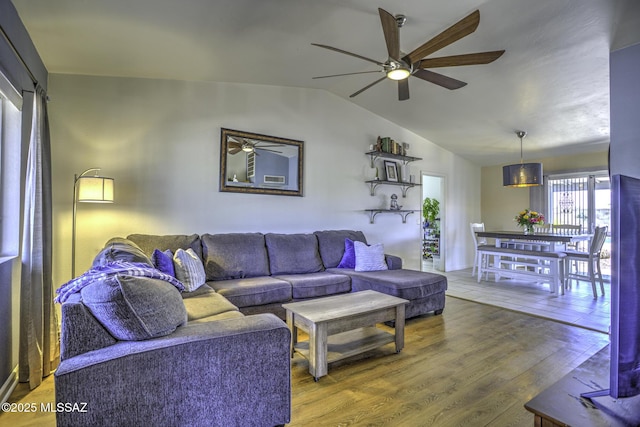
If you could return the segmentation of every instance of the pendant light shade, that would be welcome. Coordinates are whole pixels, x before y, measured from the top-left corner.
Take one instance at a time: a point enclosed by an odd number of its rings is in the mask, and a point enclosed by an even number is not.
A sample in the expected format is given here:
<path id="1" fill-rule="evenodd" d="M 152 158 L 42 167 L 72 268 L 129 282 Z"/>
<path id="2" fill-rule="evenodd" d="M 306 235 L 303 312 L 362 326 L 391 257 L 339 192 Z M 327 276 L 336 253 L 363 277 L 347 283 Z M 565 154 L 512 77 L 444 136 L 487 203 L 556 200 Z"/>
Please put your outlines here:
<path id="1" fill-rule="evenodd" d="M 522 139 L 526 136 L 526 132 L 522 131 L 515 131 L 520 140 L 521 154 L 521 163 L 509 165 L 503 167 L 503 186 L 514 187 L 522 187 L 539 186 L 543 184 L 543 172 L 541 163 L 523 163 L 522 146 Z"/>

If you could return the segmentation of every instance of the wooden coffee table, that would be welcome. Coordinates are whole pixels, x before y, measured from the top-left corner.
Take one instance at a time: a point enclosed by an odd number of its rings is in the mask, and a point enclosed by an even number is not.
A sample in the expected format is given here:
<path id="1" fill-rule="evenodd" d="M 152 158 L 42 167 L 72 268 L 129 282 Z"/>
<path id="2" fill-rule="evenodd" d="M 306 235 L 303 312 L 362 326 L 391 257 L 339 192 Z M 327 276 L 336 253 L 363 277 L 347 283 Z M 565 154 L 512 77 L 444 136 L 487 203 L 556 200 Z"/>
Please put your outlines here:
<path id="1" fill-rule="evenodd" d="M 404 345 L 405 306 L 410 301 L 374 291 L 361 291 L 324 298 L 285 304 L 287 323 L 292 335 L 291 346 L 291 355 L 295 350 L 309 360 L 309 371 L 316 381 L 322 376 L 327 375 L 329 363 L 371 350 L 394 341 L 396 352 L 400 352 Z M 395 321 L 395 335 L 374 326 L 385 321 Z M 299 327 L 310 336 L 307 342 L 298 342 L 297 331 Z"/>

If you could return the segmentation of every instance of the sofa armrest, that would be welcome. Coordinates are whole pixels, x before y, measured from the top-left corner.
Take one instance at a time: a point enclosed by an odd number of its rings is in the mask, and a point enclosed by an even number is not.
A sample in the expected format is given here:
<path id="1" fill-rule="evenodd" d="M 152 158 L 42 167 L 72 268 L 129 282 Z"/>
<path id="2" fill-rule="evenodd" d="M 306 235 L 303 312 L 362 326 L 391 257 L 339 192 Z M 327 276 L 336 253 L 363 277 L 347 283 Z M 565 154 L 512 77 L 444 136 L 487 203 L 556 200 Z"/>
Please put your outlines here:
<path id="1" fill-rule="evenodd" d="M 72 357 L 61 362 L 55 374 L 56 403 L 77 404 L 85 411 L 56 412 L 57 426 L 76 425 L 275 425 L 289 423 L 291 410 L 290 347 L 290 333 L 285 323 L 272 314 L 261 314 L 240 318 L 190 324 L 179 328 L 171 335 L 146 341 L 121 341 L 113 345 Z"/>
<path id="2" fill-rule="evenodd" d="M 385 254 L 385 258 L 387 265 L 390 270 L 402 269 L 402 258 L 393 255 Z"/>

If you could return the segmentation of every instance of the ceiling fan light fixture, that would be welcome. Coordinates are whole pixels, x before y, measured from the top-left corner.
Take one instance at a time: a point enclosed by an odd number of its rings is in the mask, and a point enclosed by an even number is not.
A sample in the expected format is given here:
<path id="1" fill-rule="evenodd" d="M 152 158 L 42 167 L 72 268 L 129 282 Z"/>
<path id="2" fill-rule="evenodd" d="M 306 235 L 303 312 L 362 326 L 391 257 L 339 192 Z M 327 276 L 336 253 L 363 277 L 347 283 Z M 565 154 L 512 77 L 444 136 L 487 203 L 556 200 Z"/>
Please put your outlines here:
<path id="1" fill-rule="evenodd" d="M 385 65 L 386 76 L 390 79 L 398 81 L 403 80 L 407 78 L 411 75 L 411 67 L 407 64 L 403 62 L 390 59 Z"/>
<path id="2" fill-rule="evenodd" d="M 523 163 L 522 146 L 522 140 L 526 135 L 526 131 L 516 131 L 516 134 L 520 140 L 521 154 L 521 160 L 519 164 L 508 165 L 503 167 L 503 186 L 512 187 L 527 187 L 543 185 L 543 174 L 542 163 Z"/>
<path id="3" fill-rule="evenodd" d="M 410 74 L 410 72 L 408 69 L 401 68 L 397 69 L 391 70 L 387 72 L 387 77 L 393 80 L 402 80 L 408 78 Z"/>
<path id="4" fill-rule="evenodd" d="M 242 151 L 249 153 L 254 151 L 254 147 L 246 143 L 242 145 Z"/>

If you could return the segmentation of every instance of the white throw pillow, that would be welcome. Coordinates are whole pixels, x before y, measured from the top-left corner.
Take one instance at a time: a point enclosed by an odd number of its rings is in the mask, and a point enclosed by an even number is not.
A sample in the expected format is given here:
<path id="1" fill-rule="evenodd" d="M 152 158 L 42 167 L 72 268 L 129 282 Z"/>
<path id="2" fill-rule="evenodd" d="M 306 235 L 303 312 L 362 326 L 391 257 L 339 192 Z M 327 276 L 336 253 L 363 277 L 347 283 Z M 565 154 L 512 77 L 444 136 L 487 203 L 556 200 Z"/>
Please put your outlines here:
<path id="1" fill-rule="evenodd" d="M 354 242 L 355 258 L 355 271 L 372 271 L 389 270 L 385 260 L 384 247 L 381 243 L 368 246 L 364 243 L 356 241 Z"/>
<path id="2" fill-rule="evenodd" d="M 177 249 L 174 255 L 173 259 L 176 279 L 183 283 L 185 287 L 185 292 L 192 292 L 202 286 L 206 281 L 206 276 L 203 264 L 202 262 L 193 249 L 190 248 L 186 250 L 181 249 Z"/>

